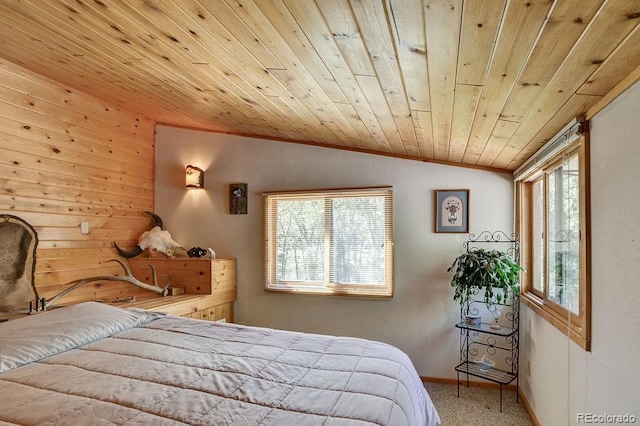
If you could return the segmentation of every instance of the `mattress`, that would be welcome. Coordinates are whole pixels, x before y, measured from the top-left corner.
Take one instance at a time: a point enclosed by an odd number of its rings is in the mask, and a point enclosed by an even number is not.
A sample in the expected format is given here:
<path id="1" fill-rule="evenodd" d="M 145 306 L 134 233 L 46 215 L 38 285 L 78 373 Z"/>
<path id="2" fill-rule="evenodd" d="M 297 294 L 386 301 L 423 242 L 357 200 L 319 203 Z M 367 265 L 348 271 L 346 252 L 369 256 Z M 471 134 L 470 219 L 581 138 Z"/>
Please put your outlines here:
<path id="1" fill-rule="evenodd" d="M 311 334 L 189 319 L 136 310 L 126 310 L 94 302 L 88 302 L 0 324 L 0 423 L 32 425 L 134 424 L 272 425 L 435 425 L 441 422 L 409 358 L 400 350 L 387 344 L 363 339 Z"/>

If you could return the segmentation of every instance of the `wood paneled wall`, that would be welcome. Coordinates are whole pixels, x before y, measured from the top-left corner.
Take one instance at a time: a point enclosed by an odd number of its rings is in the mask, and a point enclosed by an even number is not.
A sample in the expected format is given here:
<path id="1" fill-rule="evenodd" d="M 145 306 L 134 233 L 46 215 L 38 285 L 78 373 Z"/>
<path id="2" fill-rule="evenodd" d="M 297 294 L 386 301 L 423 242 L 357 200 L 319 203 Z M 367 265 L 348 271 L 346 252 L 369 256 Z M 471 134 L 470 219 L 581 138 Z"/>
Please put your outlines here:
<path id="1" fill-rule="evenodd" d="M 64 284 L 76 279 L 103 275 L 124 274 L 118 263 L 106 261 L 119 257 L 111 245 L 114 240 L 122 247 L 131 248 L 141 233 L 153 223 L 144 210 L 154 210 L 154 122 L 58 84 L 0 58 L 0 212 L 19 216 L 34 226 L 39 236 L 37 255 L 36 284 L 40 297 L 50 297 L 65 289 Z M 138 293 L 137 288 L 127 283 L 107 282 L 86 285 L 60 301 L 106 299 Z M 81 234 L 80 222 L 88 222 L 91 232 L 87 235 Z"/>

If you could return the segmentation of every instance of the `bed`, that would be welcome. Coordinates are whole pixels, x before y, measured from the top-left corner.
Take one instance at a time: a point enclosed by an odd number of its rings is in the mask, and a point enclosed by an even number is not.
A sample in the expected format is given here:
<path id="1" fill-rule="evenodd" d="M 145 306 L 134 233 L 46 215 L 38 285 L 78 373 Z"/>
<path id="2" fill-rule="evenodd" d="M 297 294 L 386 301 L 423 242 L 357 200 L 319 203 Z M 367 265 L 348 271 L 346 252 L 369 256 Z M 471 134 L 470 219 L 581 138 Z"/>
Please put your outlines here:
<path id="1" fill-rule="evenodd" d="M 93 301 L 0 323 L 0 423 L 32 425 L 49 424 L 122 424 L 293 425 L 438 425 L 440 419 L 413 366 L 405 354 L 393 346 L 369 340 L 311 334 L 189 319 L 132 309 L 126 310 Z"/>

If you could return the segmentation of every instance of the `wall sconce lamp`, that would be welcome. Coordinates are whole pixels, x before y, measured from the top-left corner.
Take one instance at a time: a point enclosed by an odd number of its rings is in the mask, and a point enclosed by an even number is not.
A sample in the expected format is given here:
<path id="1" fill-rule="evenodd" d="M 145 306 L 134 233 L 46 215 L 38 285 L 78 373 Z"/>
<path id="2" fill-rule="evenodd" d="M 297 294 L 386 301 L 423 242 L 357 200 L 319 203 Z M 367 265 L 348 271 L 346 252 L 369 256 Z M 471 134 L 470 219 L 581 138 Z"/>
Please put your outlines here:
<path id="1" fill-rule="evenodd" d="M 188 165 L 186 167 L 186 189 L 200 189 L 204 188 L 204 171 L 196 166 Z"/>

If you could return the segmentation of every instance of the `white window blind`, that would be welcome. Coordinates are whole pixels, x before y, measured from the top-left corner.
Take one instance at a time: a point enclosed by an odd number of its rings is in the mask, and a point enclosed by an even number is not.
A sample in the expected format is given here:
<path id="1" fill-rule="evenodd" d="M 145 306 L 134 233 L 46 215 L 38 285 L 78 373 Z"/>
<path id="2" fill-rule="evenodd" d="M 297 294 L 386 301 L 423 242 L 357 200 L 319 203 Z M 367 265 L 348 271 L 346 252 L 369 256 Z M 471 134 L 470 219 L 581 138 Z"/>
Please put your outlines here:
<path id="1" fill-rule="evenodd" d="M 265 289 L 269 291 L 367 296 L 372 297 L 391 297 L 393 265 L 392 250 L 392 187 L 378 188 L 272 193 L 265 193 Z"/>

